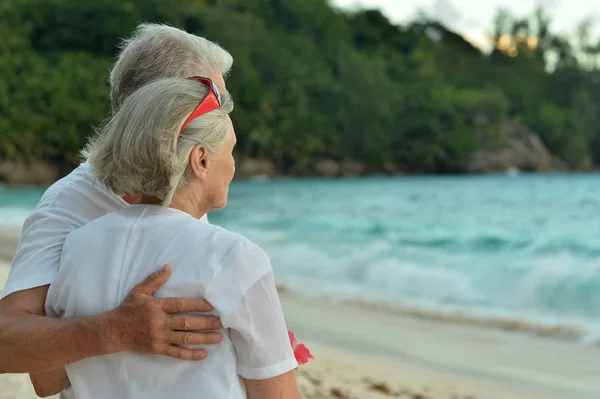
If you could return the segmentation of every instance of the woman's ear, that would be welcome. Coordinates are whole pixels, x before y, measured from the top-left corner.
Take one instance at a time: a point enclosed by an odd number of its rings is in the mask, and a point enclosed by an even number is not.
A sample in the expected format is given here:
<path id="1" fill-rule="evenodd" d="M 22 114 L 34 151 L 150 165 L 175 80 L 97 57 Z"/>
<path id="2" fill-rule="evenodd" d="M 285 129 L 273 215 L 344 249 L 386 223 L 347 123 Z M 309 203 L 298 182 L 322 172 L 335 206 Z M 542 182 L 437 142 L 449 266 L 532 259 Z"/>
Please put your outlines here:
<path id="1" fill-rule="evenodd" d="M 189 163 L 192 174 L 197 178 L 202 180 L 206 179 L 208 171 L 209 163 L 210 163 L 208 151 L 200 145 L 196 145 L 191 152 L 189 158 Z"/>

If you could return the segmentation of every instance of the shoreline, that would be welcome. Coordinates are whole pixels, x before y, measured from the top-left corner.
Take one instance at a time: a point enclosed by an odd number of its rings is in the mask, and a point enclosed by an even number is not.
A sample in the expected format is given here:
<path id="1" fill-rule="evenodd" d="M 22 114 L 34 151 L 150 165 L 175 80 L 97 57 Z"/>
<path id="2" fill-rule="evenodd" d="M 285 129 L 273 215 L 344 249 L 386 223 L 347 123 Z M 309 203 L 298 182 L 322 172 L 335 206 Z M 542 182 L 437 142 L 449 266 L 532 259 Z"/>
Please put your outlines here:
<path id="1" fill-rule="evenodd" d="M 493 170 L 482 172 L 475 172 L 463 171 L 443 173 L 411 171 L 405 171 L 389 172 L 382 170 L 357 173 L 339 174 L 334 175 L 314 173 L 304 173 L 288 174 L 276 172 L 254 173 L 235 176 L 233 180 L 237 182 L 250 181 L 298 179 L 319 179 L 338 180 L 372 178 L 387 177 L 391 178 L 398 177 L 474 177 L 497 176 L 506 176 L 513 177 L 517 176 L 548 175 L 560 175 L 571 174 L 575 175 L 596 174 L 600 174 L 600 164 L 590 169 L 570 169 L 532 170 L 524 170 L 509 168 L 505 170 Z M 9 189 L 32 188 L 38 188 L 45 189 L 60 179 L 64 177 L 78 166 L 72 168 L 68 168 L 65 173 L 61 173 L 55 178 L 43 181 L 37 180 L 33 182 L 24 182 L 12 183 L 8 180 L 4 181 L 0 181 L 0 185 Z"/>
<path id="2" fill-rule="evenodd" d="M 478 393 L 478 397 L 515 398 L 513 397 L 563 399 L 600 397 L 600 382 L 595 377 L 600 371 L 600 348 L 591 348 L 573 343 L 485 328 L 426 320 L 340 304 L 310 300 L 282 294 L 281 298 L 289 328 L 295 331 L 300 338 L 326 345 L 331 348 L 400 363 L 405 367 L 414 367 L 429 372 L 436 372 L 447 377 L 451 376 L 483 384 L 490 384 L 498 389 L 514 390 L 509 397 Z"/>
<path id="3" fill-rule="evenodd" d="M 566 322 L 562 323 L 541 321 L 509 315 L 505 316 L 499 315 L 470 313 L 462 309 L 439 309 L 405 305 L 400 303 L 393 306 L 361 299 L 340 299 L 324 295 L 312 298 L 331 303 L 336 303 L 351 307 L 368 311 L 374 311 L 379 313 L 417 319 L 437 323 L 459 325 L 496 331 L 527 336 L 534 338 L 544 338 L 581 345 L 592 346 L 600 346 L 600 341 L 596 338 L 587 343 L 586 338 L 589 332 L 582 323 L 572 322 Z M 290 291 L 284 284 L 281 289 L 285 292 Z"/>

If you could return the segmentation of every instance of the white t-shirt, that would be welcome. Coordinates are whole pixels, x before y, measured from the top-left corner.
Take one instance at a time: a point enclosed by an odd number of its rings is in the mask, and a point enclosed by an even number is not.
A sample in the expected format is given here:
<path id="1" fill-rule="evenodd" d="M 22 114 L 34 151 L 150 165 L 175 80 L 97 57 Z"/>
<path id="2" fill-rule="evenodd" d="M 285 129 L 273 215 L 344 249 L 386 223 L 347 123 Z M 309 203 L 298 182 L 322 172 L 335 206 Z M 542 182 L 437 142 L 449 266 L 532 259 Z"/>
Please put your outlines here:
<path id="1" fill-rule="evenodd" d="M 93 357 L 66 366 L 76 399 L 101 398 L 219 398 L 247 398 L 242 377 L 250 379 L 268 379 L 295 369 L 298 365 L 294 357 L 268 257 L 258 246 L 240 235 L 200 221 L 181 211 L 150 205 L 133 205 L 97 219 L 69 234 L 63 247 L 60 268 L 49 290 L 46 305 L 46 314 L 68 318 L 91 316 L 116 308 L 134 286 L 163 264 L 170 264 L 172 268 L 171 278 L 157 293 L 157 297 L 205 297 L 214 307 L 224 326 L 222 343 L 205 347 L 209 357 L 199 362 L 179 360 L 157 355 L 145 355 L 129 352 Z"/>
<path id="2" fill-rule="evenodd" d="M 68 175 L 55 183 L 46 191 L 35 210 L 25 222 L 23 226 L 18 249 L 12 263 L 12 268 L 0 297 L 1 299 L 15 292 L 51 284 L 59 268 L 61 252 L 65 238 L 72 231 L 109 212 L 121 209 L 127 205 L 123 199 L 115 195 L 102 184 L 94 179 L 89 163 L 83 163 Z"/>

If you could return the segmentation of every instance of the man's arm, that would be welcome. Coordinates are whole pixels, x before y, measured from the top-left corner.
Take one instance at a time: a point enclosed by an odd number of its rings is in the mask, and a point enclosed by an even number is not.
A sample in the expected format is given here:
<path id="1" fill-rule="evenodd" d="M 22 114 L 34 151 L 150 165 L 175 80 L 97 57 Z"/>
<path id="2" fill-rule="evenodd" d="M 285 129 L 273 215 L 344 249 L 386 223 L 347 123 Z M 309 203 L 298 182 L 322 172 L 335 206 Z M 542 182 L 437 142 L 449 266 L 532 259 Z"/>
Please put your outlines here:
<path id="1" fill-rule="evenodd" d="M 66 389 L 70 386 L 70 382 L 68 376 L 64 367 L 60 367 L 60 368 L 53 370 L 41 372 L 31 373 L 30 378 L 36 394 L 40 397 L 48 397 L 57 394 Z"/>
<path id="2" fill-rule="evenodd" d="M 167 266 L 152 275 L 132 289 L 121 305 L 113 310 L 93 317 L 69 319 L 50 318 L 45 316 L 44 308 L 48 286 L 40 287 L 14 293 L 0 301 L 0 373 L 28 373 L 53 370 L 85 358 L 124 351 L 159 354 L 181 359 L 200 360 L 206 356 L 205 350 L 181 348 L 181 345 L 198 345 L 219 343 L 222 337 L 218 332 L 196 332 L 200 330 L 214 330 L 222 327 L 217 317 L 177 314 L 184 312 L 207 312 L 213 307 L 202 299 L 176 298 L 153 298 L 154 293 L 169 279 L 171 269 Z"/>

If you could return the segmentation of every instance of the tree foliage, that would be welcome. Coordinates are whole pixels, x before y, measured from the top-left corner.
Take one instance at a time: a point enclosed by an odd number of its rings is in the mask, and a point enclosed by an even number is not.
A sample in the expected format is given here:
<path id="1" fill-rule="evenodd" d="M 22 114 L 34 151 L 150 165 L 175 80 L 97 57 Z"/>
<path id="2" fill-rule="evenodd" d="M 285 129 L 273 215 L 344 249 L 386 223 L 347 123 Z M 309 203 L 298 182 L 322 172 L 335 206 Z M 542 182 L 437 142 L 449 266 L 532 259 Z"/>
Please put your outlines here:
<path id="1" fill-rule="evenodd" d="M 600 162 L 600 44 L 589 38 L 590 22 L 581 23 L 575 43 L 552 33 L 550 17 L 540 8 L 530 18 L 518 19 L 501 9 L 493 27 L 494 50 L 488 55 L 436 21 L 421 18 L 406 26 L 395 26 L 377 10 L 364 10 L 351 13 L 336 12 L 325 0 L 99 0 L 91 2 L 72 0 L 6 0 L 0 3 L 0 138 L 0 157 L 25 160 L 44 159 L 67 165 L 76 164 L 78 152 L 96 124 L 109 115 L 107 78 L 119 40 L 132 32 L 140 21 L 165 22 L 218 42 L 232 53 L 236 61 L 227 85 L 237 104 L 233 117 L 238 135 L 240 151 L 245 155 L 270 158 L 283 173 L 308 168 L 315 159 L 329 158 L 339 161 L 360 160 L 369 170 L 380 171 L 391 167 L 420 172 L 460 172 L 466 158 L 478 148 L 480 135 L 493 135 L 504 121 L 516 120 L 537 132 L 551 151 L 575 167 L 589 159 Z"/>

